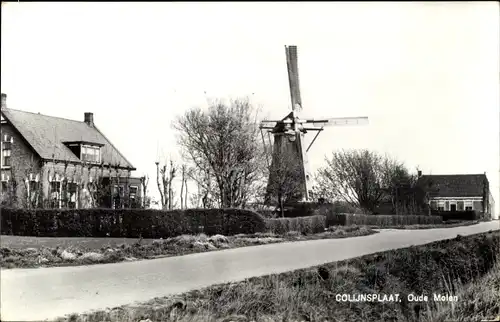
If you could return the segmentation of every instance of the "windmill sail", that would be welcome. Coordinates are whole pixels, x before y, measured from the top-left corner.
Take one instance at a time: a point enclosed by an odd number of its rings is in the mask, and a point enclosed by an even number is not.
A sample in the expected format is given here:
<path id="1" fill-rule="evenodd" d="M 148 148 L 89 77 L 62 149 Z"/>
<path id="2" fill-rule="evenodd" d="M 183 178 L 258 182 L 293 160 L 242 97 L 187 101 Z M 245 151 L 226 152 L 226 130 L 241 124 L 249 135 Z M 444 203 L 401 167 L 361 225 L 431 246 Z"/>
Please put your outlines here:
<path id="1" fill-rule="evenodd" d="M 305 120 L 305 124 L 306 123 L 314 124 L 316 126 L 322 127 L 327 126 L 344 126 L 363 125 L 367 125 L 368 123 L 368 117 L 346 117 L 342 118 L 331 118 L 327 119 L 311 120 Z"/>
<path id="2" fill-rule="evenodd" d="M 289 84 L 291 97 L 292 109 L 294 111 L 300 111 L 302 108 L 302 103 L 300 93 L 299 78 L 298 69 L 297 46 L 285 46 L 288 72 Z"/>

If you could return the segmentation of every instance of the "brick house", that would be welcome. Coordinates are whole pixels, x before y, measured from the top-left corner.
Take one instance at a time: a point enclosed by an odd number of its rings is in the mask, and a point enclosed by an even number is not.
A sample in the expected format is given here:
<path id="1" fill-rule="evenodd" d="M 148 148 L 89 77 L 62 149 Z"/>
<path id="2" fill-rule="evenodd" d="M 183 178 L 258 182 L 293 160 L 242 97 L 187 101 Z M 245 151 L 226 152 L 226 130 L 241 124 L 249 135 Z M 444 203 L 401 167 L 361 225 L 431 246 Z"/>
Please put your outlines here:
<path id="1" fill-rule="evenodd" d="M 445 211 L 463 211 L 472 210 L 483 214 L 484 218 L 491 218 L 494 213 L 494 203 L 486 174 L 441 175 L 423 175 L 418 180 L 418 185 L 429 192 L 429 204 L 432 210 Z"/>
<path id="2" fill-rule="evenodd" d="M 1 118 L 1 190 L 3 202 L 15 200 L 15 205 L 27 207 L 81 208 L 92 207 L 118 208 L 136 206 L 141 198 L 142 178 L 131 177 L 131 172 L 136 170 L 133 166 L 103 134 L 94 124 L 93 113 L 85 113 L 83 122 L 44 115 L 7 108 L 6 95 L 2 93 Z"/>

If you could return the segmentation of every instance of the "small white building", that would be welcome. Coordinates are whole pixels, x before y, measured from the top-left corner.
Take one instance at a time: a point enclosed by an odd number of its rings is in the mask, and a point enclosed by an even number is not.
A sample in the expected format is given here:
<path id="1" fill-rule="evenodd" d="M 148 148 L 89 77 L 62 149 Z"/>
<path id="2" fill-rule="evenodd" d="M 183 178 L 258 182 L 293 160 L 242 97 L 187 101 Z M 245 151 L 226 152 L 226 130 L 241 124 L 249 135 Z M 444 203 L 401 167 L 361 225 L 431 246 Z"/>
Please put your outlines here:
<path id="1" fill-rule="evenodd" d="M 442 175 L 424 175 L 419 178 L 419 185 L 428 192 L 429 204 L 432 209 L 443 211 L 467 211 L 472 210 L 477 212 L 484 213 L 485 218 L 495 218 L 494 201 L 489 186 L 489 182 L 485 173 L 483 174 Z"/>

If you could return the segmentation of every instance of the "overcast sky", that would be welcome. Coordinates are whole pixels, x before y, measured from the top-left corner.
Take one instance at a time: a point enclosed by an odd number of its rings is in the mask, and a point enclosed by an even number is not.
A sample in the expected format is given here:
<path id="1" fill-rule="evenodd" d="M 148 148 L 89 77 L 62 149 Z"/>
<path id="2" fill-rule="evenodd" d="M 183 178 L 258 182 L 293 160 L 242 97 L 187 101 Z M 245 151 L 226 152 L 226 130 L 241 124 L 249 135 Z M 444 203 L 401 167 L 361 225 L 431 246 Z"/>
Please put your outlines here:
<path id="1" fill-rule="evenodd" d="M 290 103 L 284 45 L 297 45 L 302 98 L 305 116 L 321 117 L 369 116 L 369 126 L 329 128 L 319 136 L 310 152 L 310 160 L 313 170 L 322 165 L 325 155 L 339 149 L 364 148 L 390 154 L 406 163 L 411 168 L 418 166 L 427 174 L 458 174 L 487 172 L 499 211 L 499 146 L 499 95 L 500 81 L 499 58 L 499 5 L 495 2 L 459 2 L 287 3 L 2 3 L 1 72 L 2 93 L 7 93 L 8 107 L 83 121 L 84 112 L 93 112 L 95 123 L 133 164 L 138 170 L 135 175 L 147 173 L 154 179 L 157 156 L 178 158 L 174 133 L 170 127 L 173 117 L 194 106 L 205 106 L 207 98 L 230 98 L 250 96 L 253 103 L 262 106 L 264 116 L 276 118 L 285 116 L 290 109 Z M 151 181 L 150 190 L 156 194 L 155 184 Z"/>

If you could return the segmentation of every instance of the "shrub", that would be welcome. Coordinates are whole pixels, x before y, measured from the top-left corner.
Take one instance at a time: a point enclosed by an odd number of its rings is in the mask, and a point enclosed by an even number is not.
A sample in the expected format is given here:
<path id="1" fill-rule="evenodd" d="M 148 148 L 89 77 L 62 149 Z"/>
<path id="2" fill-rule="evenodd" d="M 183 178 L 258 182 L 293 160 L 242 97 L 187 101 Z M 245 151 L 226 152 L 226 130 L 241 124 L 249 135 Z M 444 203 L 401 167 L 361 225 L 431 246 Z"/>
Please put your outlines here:
<path id="1" fill-rule="evenodd" d="M 1 234 L 28 236 L 53 237 L 97 237 L 152 238 L 165 238 L 178 236 L 184 234 L 192 234 L 205 233 L 209 235 L 221 234 L 226 235 L 232 235 L 241 233 L 250 234 L 263 231 L 266 227 L 263 218 L 255 212 L 242 209 L 196 209 L 166 211 L 147 209 L 33 209 L 2 208 L 1 216 Z"/>
<path id="2" fill-rule="evenodd" d="M 347 225 L 358 225 L 381 226 L 381 227 L 388 226 L 414 225 L 433 224 L 442 224 L 442 218 L 438 216 L 429 216 L 407 215 L 402 216 L 398 215 L 371 215 L 349 214 L 339 214 L 329 213 L 326 217 L 326 226 Z"/>
<path id="3" fill-rule="evenodd" d="M 324 232 L 326 227 L 326 216 L 317 215 L 316 216 L 304 217 L 289 218 L 285 218 L 265 219 L 266 229 L 270 232 L 275 234 L 282 235 L 293 231 L 298 232 L 302 234 L 312 234 L 317 233 Z"/>

